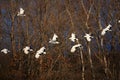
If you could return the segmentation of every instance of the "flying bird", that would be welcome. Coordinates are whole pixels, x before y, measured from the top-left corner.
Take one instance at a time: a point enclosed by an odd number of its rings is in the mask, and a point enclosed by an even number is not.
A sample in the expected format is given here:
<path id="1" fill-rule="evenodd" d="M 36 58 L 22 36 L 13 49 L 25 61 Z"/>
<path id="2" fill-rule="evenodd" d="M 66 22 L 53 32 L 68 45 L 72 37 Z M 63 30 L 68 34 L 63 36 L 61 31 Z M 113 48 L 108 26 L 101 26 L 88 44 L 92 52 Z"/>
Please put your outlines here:
<path id="1" fill-rule="evenodd" d="M 71 52 L 74 53 L 79 46 L 79 48 L 83 46 L 81 44 L 77 44 L 75 45 L 71 48 Z"/>
<path id="2" fill-rule="evenodd" d="M 53 37 L 54 38 L 50 39 L 49 43 L 54 44 L 59 44 L 59 42 L 57 40 L 58 36 L 54 33 Z"/>
<path id="3" fill-rule="evenodd" d="M 105 35 L 107 31 L 112 31 L 109 29 L 113 26 L 109 24 L 107 27 L 102 30 L 101 35 L 104 36 Z"/>
<path id="4" fill-rule="evenodd" d="M 72 33 L 70 38 L 69 38 L 72 42 L 76 42 L 74 41 L 78 40 L 76 37 L 75 33 Z"/>
<path id="5" fill-rule="evenodd" d="M 3 52 L 4 54 L 8 54 L 6 53 L 11 52 L 7 49 L 5 48 L 0 51 Z"/>
<path id="6" fill-rule="evenodd" d="M 94 37 L 90 35 L 92 34 L 88 34 L 86 33 L 84 37 L 85 37 L 88 42 L 89 42 L 92 40 L 90 39 Z"/>
<path id="7" fill-rule="evenodd" d="M 39 58 L 41 54 L 46 54 L 45 49 L 47 48 L 43 47 L 39 49 L 36 53 L 35 58 Z"/>
<path id="8" fill-rule="evenodd" d="M 34 50 L 29 47 L 29 46 L 25 46 L 27 47 L 23 48 L 23 50 L 25 54 L 29 54 L 30 51 L 32 51 Z"/>
<path id="9" fill-rule="evenodd" d="M 18 16 L 26 16 L 25 13 L 24 9 L 22 8 L 20 8 L 20 10 L 17 15 Z"/>

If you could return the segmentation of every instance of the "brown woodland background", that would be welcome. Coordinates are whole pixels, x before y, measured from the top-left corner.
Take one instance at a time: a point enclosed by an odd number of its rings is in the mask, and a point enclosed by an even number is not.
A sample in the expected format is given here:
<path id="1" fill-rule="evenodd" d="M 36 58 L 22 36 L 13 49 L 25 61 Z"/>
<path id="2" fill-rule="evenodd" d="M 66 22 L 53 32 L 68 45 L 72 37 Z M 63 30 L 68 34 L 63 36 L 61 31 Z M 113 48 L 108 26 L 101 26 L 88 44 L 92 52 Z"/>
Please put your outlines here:
<path id="1" fill-rule="evenodd" d="M 120 23 L 117 22 L 120 20 L 120 0 L 0 0 L 0 50 L 7 47 L 11 52 L 7 54 L 0 53 L 0 80 L 120 80 Z M 80 43 L 84 46 L 82 50 L 78 49 L 74 54 L 69 51 L 74 44 L 69 39 L 70 35 L 74 32 L 75 33 Z M 106 27 L 109 23 L 112 25 L 112 31 L 107 33 L 103 38 L 104 40 L 104 47 L 101 47 L 100 42 L 101 38 L 100 34 L 102 29 Z M 42 55 L 39 59 L 35 59 L 35 53 L 41 46 L 44 46 L 48 49 L 46 50 L 47 54 L 46 55 Z M 59 37 L 58 39 L 60 43 L 59 45 L 53 45 L 48 43 L 50 38 L 52 37 L 55 32 Z M 86 41 L 84 37 L 85 33 L 91 33 L 94 37 L 89 45 Z M 34 51 L 27 55 L 23 53 L 22 49 L 26 46 L 31 46 Z M 18 13 L 20 7 L 22 7 L 25 11 L 26 17 L 19 17 L 15 15 Z M 91 55 L 89 55 L 88 51 L 89 47 L 91 51 Z M 92 58 L 92 68 L 90 61 Z M 81 50 L 83 54 L 81 56 Z M 86 70 L 83 70 L 83 66 L 84 68 Z"/>

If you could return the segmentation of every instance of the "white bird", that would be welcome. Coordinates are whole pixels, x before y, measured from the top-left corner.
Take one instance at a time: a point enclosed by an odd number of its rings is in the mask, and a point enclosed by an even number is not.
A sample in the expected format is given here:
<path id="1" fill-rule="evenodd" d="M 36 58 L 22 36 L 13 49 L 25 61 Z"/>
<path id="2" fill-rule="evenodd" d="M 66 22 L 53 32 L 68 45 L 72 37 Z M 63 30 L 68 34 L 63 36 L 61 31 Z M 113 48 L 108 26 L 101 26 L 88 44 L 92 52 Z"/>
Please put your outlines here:
<path id="1" fill-rule="evenodd" d="M 59 44 L 59 42 L 57 40 L 58 36 L 54 33 L 53 37 L 54 38 L 50 39 L 49 43 L 54 44 Z"/>
<path id="2" fill-rule="evenodd" d="M 0 51 L 6 54 L 9 52 L 11 52 L 7 49 L 5 48 Z"/>
<path id="3" fill-rule="evenodd" d="M 107 31 L 112 31 L 109 29 L 113 26 L 109 24 L 107 27 L 102 30 L 101 35 L 104 36 L 105 35 Z"/>
<path id="4" fill-rule="evenodd" d="M 45 49 L 47 48 L 43 47 L 41 48 L 36 52 L 35 57 L 35 58 L 39 58 L 41 54 L 46 54 Z"/>
<path id="5" fill-rule="evenodd" d="M 86 33 L 84 37 L 86 38 L 89 43 L 91 41 L 91 37 L 92 38 L 94 37 L 90 35 L 92 34 L 88 34 Z"/>
<path id="6" fill-rule="evenodd" d="M 78 40 L 76 37 L 75 33 L 72 33 L 70 38 L 69 38 L 72 42 L 76 42 L 74 41 Z"/>
<path id="7" fill-rule="evenodd" d="M 27 47 L 23 48 L 23 50 L 25 54 L 29 54 L 29 51 L 33 51 L 34 50 L 29 47 L 29 46 L 25 46 Z"/>
<path id="8" fill-rule="evenodd" d="M 77 44 L 75 45 L 71 48 L 71 52 L 73 53 L 77 50 L 75 49 L 78 48 L 79 46 L 79 48 L 83 46 L 81 44 Z"/>
<path id="9" fill-rule="evenodd" d="M 23 8 L 20 8 L 20 10 L 17 15 L 18 16 L 27 16 L 23 13 L 25 12 Z"/>

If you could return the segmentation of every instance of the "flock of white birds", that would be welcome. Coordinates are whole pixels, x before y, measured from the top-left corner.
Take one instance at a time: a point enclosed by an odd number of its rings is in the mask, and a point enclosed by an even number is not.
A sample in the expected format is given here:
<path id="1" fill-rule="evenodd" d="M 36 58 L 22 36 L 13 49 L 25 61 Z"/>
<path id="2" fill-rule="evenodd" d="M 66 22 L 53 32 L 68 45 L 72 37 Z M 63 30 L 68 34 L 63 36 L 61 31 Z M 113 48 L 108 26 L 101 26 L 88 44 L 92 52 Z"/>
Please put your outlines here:
<path id="1" fill-rule="evenodd" d="M 79 43 L 78 38 L 77 39 L 75 33 L 72 33 L 70 38 L 69 38 L 72 42 L 76 43 L 75 42 L 78 44 L 73 45 L 70 51 L 72 53 L 74 53 L 77 49 L 78 48 L 82 48 L 83 47 L 82 44 Z M 39 55 L 46 54 L 45 50 L 46 50 L 45 46 L 41 47 L 40 49 L 36 51 L 35 58 L 39 58 L 41 56 Z M 60 43 L 61 42 L 57 41 L 58 35 L 55 33 L 54 32 L 53 38 L 49 40 L 49 43 L 52 44 L 56 45 Z M 108 26 L 101 31 L 101 36 L 103 36 L 107 33 L 105 32 L 112 31 L 109 29 L 113 26 L 110 24 Z M 34 50 L 32 49 L 28 46 L 27 45 L 24 49 L 23 47 L 23 52 L 26 54 L 28 54 L 32 51 Z M 91 39 L 94 37 L 90 35 L 92 34 L 89 34 L 85 33 L 85 36 L 84 36 L 88 42 L 91 42 Z M 22 8 L 20 8 L 20 10 L 17 15 L 18 16 L 26 16 L 25 13 L 24 9 Z M 6 54 L 10 52 L 8 49 L 5 48 L 0 51 L 5 54 Z M 120 20 L 117 22 L 120 23 Z"/>

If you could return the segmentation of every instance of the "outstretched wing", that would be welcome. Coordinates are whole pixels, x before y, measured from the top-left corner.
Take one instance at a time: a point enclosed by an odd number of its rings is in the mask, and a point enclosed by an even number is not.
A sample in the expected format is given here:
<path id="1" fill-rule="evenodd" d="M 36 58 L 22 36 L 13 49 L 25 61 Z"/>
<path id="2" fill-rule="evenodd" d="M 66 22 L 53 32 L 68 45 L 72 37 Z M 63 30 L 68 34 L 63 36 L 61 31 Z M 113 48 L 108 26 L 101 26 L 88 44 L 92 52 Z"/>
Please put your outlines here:
<path id="1" fill-rule="evenodd" d="M 23 8 L 20 8 L 20 14 L 24 14 L 24 12 Z"/>
<path id="2" fill-rule="evenodd" d="M 70 38 L 69 39 L 73 42 L 75 42 L 76 37 L 74 33 L 72 33 Z"/>
<path id="3" fill-rule="evenodd" d="M 52 39 L 54 41 L 56 41 L 58 37 L 55 33 Z"/>

